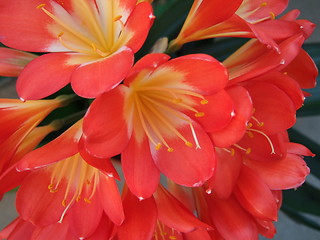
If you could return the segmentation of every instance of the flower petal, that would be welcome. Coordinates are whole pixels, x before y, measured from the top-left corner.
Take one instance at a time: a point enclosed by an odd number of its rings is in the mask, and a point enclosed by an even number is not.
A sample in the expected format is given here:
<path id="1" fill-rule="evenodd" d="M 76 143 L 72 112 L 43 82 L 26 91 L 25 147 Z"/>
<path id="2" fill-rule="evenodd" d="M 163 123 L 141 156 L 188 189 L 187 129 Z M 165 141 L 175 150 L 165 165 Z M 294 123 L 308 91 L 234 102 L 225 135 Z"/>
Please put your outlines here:
<path id="1" fill-rule="evenodd" d="M 270 189 L 277 190 L 281 190 L 295 188 L 300 186 L 305 180 L 306 176 L 310 173 L 310 169 L 307 166 L 305 162 L 301 157 L 294 154 L 287 154 L 287 156 L 281 159 L 274 161 L 262 162 L 264 161 L 256 161 L 248 159 L 247 163 L 248 167 L 249 167 L 259 173 L 259 174 L 264 180 L 268 185 Z"/>
<path id="2" fill-rule="evenodd" d="M 208 104 L 202 105 L 197 106 L 197 110 L 200 112 L 204 112 L 206 114 L 202 117 L 196 118 L 197 122 L 198 122 L 204 127 L 205 131 L 210 132 L 214 132 L 222 129 L 227 126 L 231 119 L 234 111 L 234 107 L 232 99 L 225 90 L 221 90 L 215 94 L 205 97 L 206 100 L 208 100 Z"/>
<path id="3" fill-rule="evenodd" d="M 87 98 L 94 98 L 101 94 L 110 90 L 117 86 L 125 77 L 128 73 L 133 63 L 133 55 L 132 50 L 126 47 L 122 47 L 121 49 L 109 56 L 100 60 L 89 62 L 82 64 L 75 69 L 71 76 L 71 85 L 73 89 L 79 96 Z"/>
<path id="4" fill-rule="evenodd" d="M 156 224 L 157 218 L 157 209 L 155 201 L 153 197 L 139 201 L 137 197 L 132 194 L 128 189 L 124 197 L 123 203 L 125 214 L 125 220 L 123 224 L 118 228 L 118 239 L 121 240 L 128 240 L 128 239 L 132 240 L 151 239 L 153 235 Z"/>
<path id="5" fill-rule="evenodd" d="M 149 147 L 148 141 L 146 137 L 144 138 L 143 142 L 138 142 L 135 137 L 132 137 L 127 147 L 122 154 L 122 165 L 125 178 L 129 188 L 132 193 L 141 199 L 148 198 L 155 192 L 160 180 L 160 173 L 155 165 L 150 152 Z"/>
<path id="6" fill-rule="evenodd" d="M 22 218 L 32 223 L 37 226 L 44 227 L 44 226 L 58 222 L 61 218 L 65 209 L 62 203 L 65 197 L 65 192 L 63 188 L 66 187 L 66 183 L 63 181 L 61 181 L 59 191 L 52 193 L 49 191 L 48 186 L 51 180 L 51 174 L 45 170 L 39 170 L 29 175 L 19 189 L 17 193 L 16 205 L 18 213 L 20 214 Z M 37 191 L 33 190 L 37 188 Z"/>
<path id="7" fill-rule="evenodd" d="M 124 85 L 120 85 L 120 86 L 111 91 L 100 96 L 92 103 L 84 119 L 83 129 L 84 133 L 85 147 L 89 153 L 95 156 L 108 158 L 119 154 L 125 147 L 128 143 L 131 134 L 124 117 L 124 103 L 125 93 L 127 89 Z"/>
<path id="8" fill-rule="evenodd" d="M 215 145 L 215 146 L 223 148 L 224 147 L 228 147 L 234 144 L 240 140 L 246 132 L 247 128 L 247 124 L 252 114 L 252 108 L 253 110 L 251 98 L 247 90 L 240 86 L 233 86 L 235 87 L 227 88 L 227 92 L 232 99 L 234 104 L 234 114 L 235 114 L 227 126 L 219 131 L 216 131 L 210 134 L 210 136 Z"/>
<path id="9" fill-rule="evenodd" d="M 256 172 L 245 166 L 243 166 L 234 192 L 236 197 L 242 206 L 250 213 L 254 216 L 260 219 L 270 221 L 277 221 L 277 213 L 278 211 L 276 202 L 271 191 L 267 185 L 260 176 Z"/>
<path id="10" fill-rule="evenodd" d="M 71 74 L 74 70 L 79 64 L 70 64 L 69 61 L 72 57 L 76 56 L 78 54 L 64 53 L 49 53 L 36 58 L 27 65 L 21 73 L 18 79 L 17 84 L 17 90 L 19 97 L 25 100 L 35 99 L 35 100 L 43 98 L 48 96 L 54 93 L 62 88 L 67 85 L 70 81 Z"/>
<path id="11" fill-rule="evenodd" d="M 127 31 L 131 33 L 130 38 L 130 40 L 125 44 L 130 48 L 131 48 L 134 53 L 138 51 L 141 47 L 147 37 L 149 31 L 152 25 L 154 17 L 153 15 L 152 6 L 147 2 L 143 2 L 138 4 L 137 5 L 129 17 L 124 27 L 125 27 L 124 31 Z"/>
<path id="12" fill-rule="evenodd" d="M 158 213 L 158 217 L 160 221 L 170 228 L 172 228 L 181 232 L 189 232 L 194 230 L 197 228 L 210 228 L 210 226 L 202 222 L 192 214 L 189 210 L 185 208 L 183 204 L 180 202 L 163 187 L 160 184 L 154 196 L 157 205 Z"/>
<path id="13" fill-rule="evenodd" d="M 100 175 L 100 182 L 98 186 L 98 191 L 100 200 L 102 204 L 104 211 L 111 221 L 115 223 L 116 225 L 120 225 L 124 220 L 124 216 L 121 199 L 117 185 L 114 178 L 106 176 L 107 175 L 101 174 Z"/>
<path id="14" fill-rule="evenodd" d="M 53 163 L 64 159 L 72 156 L 78 152 L 78 142 L 81 135 L 82 131 L 81 132 L 82 121 L 80 120 L 57 138 L 42 147 L 35 150 L 27 154 L 23 158 L 19 163 L 17 167 L 18 170 L 28 170 L 46 166 Z M 56 150 L 59 149 L 59 151 Z"/>
<path id="15" fill-rule="evenodd" d="M 1 42 L 8 46 L 22 50 L 34 52 L 46 52 L 49 46 L 55 43 L 59 43 L 59 39 L 50 33 L 48 26 L 53 20 L 44 13 L 41 9 L 37 9 L 38 6 L 45 3 L 49 10 L 51 5 L 49 0 L 36 0 L 32 1 L 17 0 L 8 2 L 2 1 L 0 7 L 0 30 Z M 19 37 L 19 36 L 23 36 L 23 40 Z"/>
<path id="16" fill-rule="evenodd" d="M 151 147 L 152 156 L 160 171 L 173 181 L 181 185 L 190 186 L 199 186 L 201 185 L 212 176 L 215 165 L 215 156 L 213 146 L 208 136 L 200 126 L 196 123 L 192 122 L 194 131 L 187 125 L 183 126 L 179 129 L 177 129 L 193 146 L 189 147 L 180 139 L 178 137 L 174 138 L 173 137 L 166 139 L 169 146 L 174 149 L 171 153 L 163 146 L 159 151 Z M 195 139 L 197 139 L 199 145 L 197 148 L 197 144 Z"/>
<path id="17" fill-rule="evenodd" d="M 32 60 L 38 56 L 30 53 L 29 53 L 16 50 L 3 47 L 0 47 L 0 76 L 2 76 L 17 77 L 25 66 L 28 63 Z"/>
<path id="18" fill-rule="evenodd" d="M 208 180 L 207 185 L 208 183 L 208 191 L 212 192 L 222 199 L 226 199 L 230 197 L 237 182 L 240 172 L 242 164 L 242 158 L 241 154 L 237 151 L 230 153 L 222 149 L 216 148 L 217 160 L 217 164 L 212 178 Z"/>
<path id="19" fill-rule="evenodd" d="M 172 71 L 176 71 L 183 74 L 183 82 L 190 86 L 194 89 L 205 95 L 209 95 L 223 89 L 228 81 L 228 74 L 226 68 L 218 61 L 212 57 L 208 55 L 204 54 L 192 54 L 173 59 L 161 65 L 153 74 L 155 74 L 160 71 L 166 68 Z"/>
<path id="20" fill-rule="evenodd" d="M 207 198 L 210 209 L 211 218 L 215 226 L 224 239 L 235 239 L 240 240 L 257 239 L 258 234 L 256 225 L 251 216 L 246 212 L 243 209 L 236 200 L 232 197 L 226 200 L 222 200 L 212 195 L 208 195 Z"/>
<path id="21" fill-rule="evenodd" d="M 272 84 L 263 82 L 253 82 L 245 86 L 245 87 L 249 92 L 252 100 L 254 109 L 255 109 L 254 116 L 259 122 L 263 122 L 263 126 L 259 125 L 259 130 L 267 134 L 274 134 L 280 132 L 289 128 L 293 126 L 296 121 L 296 110 L 294 105 L 292 101 L 286 93 L 276 86 Z"/>

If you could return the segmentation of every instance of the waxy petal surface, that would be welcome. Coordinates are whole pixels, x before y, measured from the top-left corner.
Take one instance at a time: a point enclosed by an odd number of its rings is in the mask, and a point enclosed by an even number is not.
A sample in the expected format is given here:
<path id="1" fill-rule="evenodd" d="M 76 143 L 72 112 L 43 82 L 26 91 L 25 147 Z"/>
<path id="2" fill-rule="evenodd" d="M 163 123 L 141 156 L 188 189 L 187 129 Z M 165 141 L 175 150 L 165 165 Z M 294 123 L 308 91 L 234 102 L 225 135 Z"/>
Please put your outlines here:
<path id="1" fill-rule="evenodd" d="M 95 100 L 90 107 L 84 119 L 83 132 L 84 130 L 85 147 L 90 154 L 100 157 L 111 157 L 120 153 L 128 143 L 131 133 L 128 129 L 123 113 L 125 93 L 127 89 L 124 85 L 122 85 L 107 93 L 102 95 Z"/>
<path id="2" fill-rule="evenodd" d="M 140 198 L 149 198 L 155 192 L 160 180 L 160 173 L 153 160 L 149 149 L 150 149 L 148 141 L 146 137 L 144 138 L 142 142 L 138 142 L 135 137 L 132 137 L 128 145 L 122 154 L 122 165 L 125 178 L 129 188 L 131 192 L 135 195 Z"/>
<path id="3" fill-rule="evenodd" d="M 82 64 L 76 68 L 73 72 L 71 76 L 71 85 L 73 89 L 79 96 L 87 98 L 94 98 L 101 94 L 110 90 L 117 86 L 125 77 L 129 71 L 133 63 L 133 55 L 132 50 L 126 47 L 123 47 L 113 54 L 105 58 L 95 61 L 89 62 Z"/>
<path id="4" fill-rule="evenodd" d="M 19 76 L 16 87 L 19 97 L 25 100 L 35 100 L 39 99 L 44 98 L 54 93 L 59 90 L 65 86 L 70 82 L 70 78 L 74 69 L 80 64 L 69 64 L 69 60 L 77 54 L 65 53 L 50 53 L 38 57 L 29 63 Z"/>
<path id="5" fill-rule="evenodd" d="M 175 150 L 173 152 L 169 152 L 164 145 L 160 150 L 156 150 L 152 146 L 151 150 L 152 156 L 159 170 L 169 178 L 180 185 L 191 186 L 200 186 L 212 176 L 215 165 L 215 155 L 212 143 L 208 136 L 204 131 L 197 123 L 193 122 L 193 127 L 201 148 L 197 148 L 192 132 L 189 125 L 182 126 L 182 128 L 178 130 L 183 136 L 191 142 L 193 146 L 189 147 L 180 139 L 178 137 L 174 138 L 167 138 L 167 144 Z"/>

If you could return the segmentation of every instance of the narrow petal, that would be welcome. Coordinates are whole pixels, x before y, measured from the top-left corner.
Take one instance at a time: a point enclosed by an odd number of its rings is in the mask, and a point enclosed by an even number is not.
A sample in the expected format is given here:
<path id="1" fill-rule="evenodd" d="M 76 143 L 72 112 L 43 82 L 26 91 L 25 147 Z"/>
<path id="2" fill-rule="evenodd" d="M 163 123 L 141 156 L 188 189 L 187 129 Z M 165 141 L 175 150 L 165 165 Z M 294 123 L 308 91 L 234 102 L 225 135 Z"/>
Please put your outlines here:
<path id="1" fill-rule="evenodd" d="M 268 186 L 263 180 L 256 172 L 245 166 L 243 166 L 241 170 L 240 176 L 237 182 L 237 185 L 235 189 L 235 195 L 241 205 L 250 213 L 254 216 L 260 219 L 270 221 L 277 221 L 277 213 L 278 211 L 276 202 L 271 191 Z"/>
<path id="2" fill-rule="evenodd" d="M 153 21 L 155 17 L 153 15 L 152 6 L 149 4 L 151 3 L 143 2 L 136 6 L 134 10 L 129 17 L 125 25 L 125 27 L 124 31 L 127 31 L 132 34 L 130 35 L 130 39 L 126 44 L 127 46 L 131 48 L 134 53 L 138 51 L 141 47 L 147 37 L 149 31 L 152 25 Z"/>
<path id="3" fill-rule="evenodd" d="M 160 150 L 150 149 L 154 160 L 160 171 L 176 183 L 187 186 L 199 186 L 201 185 L 212 176 L 215 165 L 215 156 L 213 146 L 208 136 L 204 131 L 196 122 L 192 123 L 194 131 L 187 124 L 180 129 L 177 129 L 188 141 L 192 143 L 191 147 L 186 146 L 182 140 L 178 138 L 171 138 L 167 139 L 168 145 L 174 150 L 170 153 L 164 146 Z M 199 144 L 197 147 L 196 139 Z"/>
<path id="4" fill-rule="evenodd" d="M 28 170 L 46 166 L 53 163 L 64 159 L 72 156 L 78 152 L 78 142 L 82 132 L 81 129 L 82 121 L 79 121 L 66 131 L 58 137 L 52 141 L 42 147 L 35 150 L 26 155 L 19 163 L 17 167 L 18 170 Z M 62 146 L 68 146 L 66 147 L 60 147 Z M 56 150 L 59 149 L 59 151 Z"/>
<path id="5" fill-rule="evenodd" d="M 312 157 L 316 155 L 312 153 L 308 148 L 301 144 L 289 142 L 287 144 L 287 152 L 290 153 L 303 156 L 312 156 Z"/>
<path id="6" fill-rule="evenodd" d="M 197 228 L 210 228 L 210 226 L 202 222 L 192 214 L 189 210 L 185 208 L 181 202 L 180 202 L 173 196 L 163 187 L 159 186 L 154 196 L 157 205 L 158 211 L 158 216 L 159 220 L 169 227 L 182 232 L 189 232 L 194 230 Z"/>
<path id="7" fill-rule="evenodd" d="M 138 198 L 128 191 L 124 198 L 123 203 L 125 214 L 125 220 L 123 224 L 118 228 L 118 240 L 134 240 L 151 239 L 153 235 L 156 224 L 157 218 L 157 210 L 155 201 L 153 197 L 139 201 Z"/>
<path id="8" fill-rule="evenodd" d="M 62 186 L 62 182 L 60 185 L 59 191 L 52 193 L 49 191 L 48 186 L 50 184 L 51 176 L 50 172 L 43 170 L 41 170 L 29 175 L 19 189 L 17 193 L 16 207 L 18 212 L 22 218 L 38 226 L 43 227 L 47 225 L 55 223 L 61 220 L 65 208 L 62 204 L 65 196 L 65 192 Z M 33 190 L 37 188 L 37 191 Z M 66 187 L 66 184 L 63 186 Z"/>
<path id="9" fill-rule="evenodd" d="M 202 105 L 196 108 L 199 112 L 203 112 L 206 114 L 202 117 L 196 118 L 197 122 L 198 122 L 204 127 L 205 131 L 209 132 L 213 132 L 218 131 L 227 126 L 231 120 L 234 112 L 234 105 L 232 99 L 225 90 L 222 90 L 213 95 L 205 96 L 206 100 L 208 100 L 208 104 Z"/>
<path id="10" fill-rule="evenodd" d="M 249 92 L 255 109 L 254 116 L 257 119 L 261 122 L 263 122 L 263 126 L 259 126 L 259 130 L 264 132 L 267 134 L 274 134 L 280 132 L 289 128 L 293 126 L 296 121 L 296 109 L 293 103 L 287 94 L 279 88 L 274 85 L 269 83 L 259 82 L 253 82 L 245 86 Z"/>
<path id="11" fill-rule="evenodd" d="M 202 94 L 209 95 L 223 89 L 227 83 L 228 79 L 228 74 L 226 68 L 218 61 L 212 57 L 208 55 L 204 54 L 193 54 L 173 59 L 161 65 L 154 73 L 161 71 L 167 68 L 172 71 L 176 71 L 183 74 L 183 82 L 196 89 Z"/>
<path id="12" fill-rule="evenodd" d="M 20 240 L 26 238 L 31 238 L 31 236 L 35 228 L 36 227 L 29 222 L 25 221 L 20 217 L 16 218 L 16 219 L 3 229 L 2 229 L 0 233 L 0 237 L 1 239 Z"/>
<path id="13" fill-rule="evenodd" d="M 289 65 L 283 69 L 283 71 L 296 80 L 299 84 L 301 88 L 306 88 L 304 89 L 316 87 L 315 86 L 316 82 L 316 78 L 318 74 L 318 71 L 316 66 L 314 62 L 307 52 L 302 49 L 301 49 L 298 55 L 291 61 Z"/>
<path id="14" fill-rule="evenodd" d="M 191 9 L 186 21 L 182 29 L 179 37 L 183 39 L 184 36 L 187 37 L 190 35 L 195 33 L 200 30 L 205 29 L 209 27 L 219 23 L 227 19 L 232 16 L 241 4 L 242 0 L 233 1 L 227 4 L 222 0 L 213 1 L 209 0 L 200 1 L 194 1 Z M 212 14 L 212 11 L 214 11 L 218 14 Z"/>
<path id="15" fill-rule="evenodd" d="M 0 30 L 1 42 L 13 48 L 16 48 L 20 50 L 35 52 L 46 52 L 49 46 L 54 43 L 59 42 L 58 38 L 50 33 L 48 26 L 53 20 L 46 15 L 41 9 L 37 9 L 37 6 L 44 4 L 50 8 L 50 0 L 36 0 L 32 1 L 16 0 L 14 1 L 0 3 Z M 23 36 L 23 40 L 21 40 L 21 36 Z"/>
<path id="16" fill-rule="evenodd" d="M 210 212 L 212 220 L 215 226 L 224 239 L 233 240 L 233 239 L 242 240 L 258 240 L 258 234 L 256 225 L 251 216 L 246 212 L 243 209 L 234 198 L 230 198 L 226 200 L 221 200 L 209 194 L 207 198 L 210 205 Z"/>
<path id="17" fill-rule="evenodd" d="M 125 93 L 127 89 L 124 85 L 120 85 L 120 86 L 109 92 L 98 97 L 91 105 L 84 119 L 83 129 L 84 133 L 85 147 L 90 154 L 100 157 L 111 157 L 120 153 L 128 143 L 131 133 L 128 127 L 123 114 Z"/>
<path id="18" fill-rule="evenodd" d="M 135 65 L 131 68 L 130 72 L 124 82 L 125 85 L 129 86 L 131 82 L 135 79 L 136 74 L 140 73 L 142 70 L 149 69 L 151 73 L 155 68 L 166 62 L 170 59 L 170 56 L 162 53 L 154 53 L 152 54 L 148 54 L 146 55 L 135 63 Z"/>
<path id="19" fill-rule="evenodd" d="M 240 140 L 246 132 L 247 128 L 247 124 L 252 114 L 253 109 L 251 97 L 246 89 L 240 86 L 236 86 L 227 89 L 227 92 L 233 101 L 234 107 L 234 115 L 233 117 L 227 126 L 219 131 L 216 131 L 210 134 L 210 136 L 215 146 L 223 148 L 224 147 L 228 147 L 234 144 Z"/>
<path id="20" fill-rule="evenodd" d="M 69 59 L 78 54 L 64 53 L 49 53 L 36 58 L 27 65 L 21 73 L 18 79 L 17 84 L 17 90 L 19 97 L 25 100 L 38 99 L 44 98 L 56 92 L 65 86 L 70 82 L 70 78 L 73 71 L 80 64 L 69 64 Z"/>
<path id="21" fill-rule="evenodd" d="M 144 139 L 141 143 L 136 140 L 135 137 L 132 137 L 127 147 L 122 154 L 122 165 L 125 178 L 129 188 L 131 192 L 139 198 L 143 199 L 151 197 L 154 192 L 155 192 L 160 180 L 160 173 L 153 161 L 150 150 L 147 138 Z"/>
<path id="22" fill-rule="evenodd" d="M 123 47 L 113 54 L 103 59 L 82 64 L 76 68 L 71 77 L 71 84 L 73 89 L 79 96 L 87 98 L 94 98 L 101 94 L 110 90 L 117 86 L 127 75 L 133 63 L 133 55 L 132 50 L 126 47 Z"/>
<path id="23" fill-rule="evenodd" d="M 112 163 L 110 158 L 100 158 L 93 156 L 88 153 L 84 147 L 84 140 L 85 139 L 81 138 L 79 144 L 79 152 L 81 156 L 87 163 L 103 172 L 105 174 L 110 177 L 113 177 L 117 179 L 118 180 L 120 180 L 120 178 L 115 168 Z"/>
<path id="24" fill-rule="evenodd" d="M 276 86 L 286 93 L 291 100 L 295 106 L 296 110 L 303 106 L 302 105 L 304 101 L 304 96 L 302 91 L 298 83 L 293 79 L 285 74 L 284 74 L 277 72 L 271 72 L 273 73 L 266 74 L 262 76 L 255 79 L 261 81 L 273 84 L 275 86 Z"/>
<path id="25" fill-rule="evenodd" d="M 100 175 L 100 182 L 98 186 L 98 191 L 100 200 L 102 204 L 104 211 L 111 221 L 115 223 L 116 225 L 120 225 L 124 220 L 124 213 L 123 211 L 121 198 L 119 192 L 118 187 L 114 178 L 106 176 L 107 175 L 101 174 Z"/>
<path id="26" fill-rule="evenodd" d="M 310 170 L 306 164 L 306 163 L 301 157 L 294 154 L 287 154 L 286 157 L 279 160 L 270 162 L 266 162 L 250 160 L 247 161 L 247 165 L 252 169 L 259 173 L 259 174 L 264 180 L 266 182 L 270 189 L 277 190 L 281 190 L 295 188 L 300 186 L 304 182 L 306 177 L 310 172 Z"/>
<path id="27" fill-rule="evenodd" d="M 25 66 L 27 64 L 32 60 L 37 57 L 37 55 L 12 49 L 7 48 L 3 47 L 0 47 L 0 76 L 17 77 Z"/>
<path id="28" fill-rule="evenodd" d="M 101 205 L 101 199 L 96 192 L 92 197 L 89 202 L 82 198 L 77 201 L 72 207 L 68 213 L 68 217 L 70 222 L 70 230 L 79 238 L 85 239 L 89 236 L 92 235 L 97 228 L 100 222 L 101 217 L 103 212 L 103 209 Z M 81 194 L 82 197 L 90 195 L 92 191 L 92 183 L 90 187 L 83 189 L 83 192 Z"/>
<path id="29" fill-rule="evenodd" d="M 216 169 L 215 169 L 213 177 L 207 182 L 208 186 L 207 193 L 208 191 L 212 192 L 222 199 L 226 199 L 229 198 L 233 191 L 238 179 L 241 170 L 242 162 L 242 157 L 238 150 L 230 153 L 222 149 L 216 148 L 217 162 Z"/>

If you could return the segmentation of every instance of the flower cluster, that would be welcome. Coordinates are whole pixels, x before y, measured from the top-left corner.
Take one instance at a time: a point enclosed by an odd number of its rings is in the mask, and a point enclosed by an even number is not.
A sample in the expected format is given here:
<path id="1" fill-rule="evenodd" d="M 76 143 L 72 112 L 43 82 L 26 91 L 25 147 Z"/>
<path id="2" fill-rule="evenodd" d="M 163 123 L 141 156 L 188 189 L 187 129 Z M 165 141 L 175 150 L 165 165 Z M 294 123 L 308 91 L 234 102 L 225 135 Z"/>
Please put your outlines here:
<path id="1" fill-rule="evenodd" d="M 283 190 L 300 187 L 310 171 L 302 156 L 314 156 L 305 146 L 290 142 L 286 131 L 295 124 L 297 110 L 302 106 L 307 93 L 301 90 L 314 87 L 318 72 L 311 58 L 301 47 L 316 26 L 307 20 L 297 19 L 300 11 L 294 10 L 278 18 L 288 4 L 288 0 L 235 0 L 231 1 L 211 0 L 195 0 L 179 34 L 170 43 L 155 47 L 153 51 L 134 62 L 135 54 L 143 45 L 156 18 L 153 14 L 152 0 L 12 0 L 0 2 L 0 41 L 10 48 L 0 48 L 0 75 L 17 77 L 16 89 L 20 99 L 0 99 L 0 196 L 18 186 L 16 205 L 19 217 L 0 232 L 0 237 L 7 240 L 36 239 L 55 239 L 174 240 L 223 239 L 255 240 L 259 234 L 272 239 L 276 231 L 274 226 L 281 203 Z M 222 62 L 207 54 L 199 53 L 183 54 L 184 44 L 218 37 L 242 37 L 251 39 Z M 77 101 L 84 102 L 85 109 L 61 120 L 55 112 Z M 60 129 L 60 135 L 44 140 L 49 133 Z M 44 121 L 50 113 L 54 120 L 50 123 Z M 72 89 L 61 90 L 70 83 Z M 76 93 L 63 95 L 63 90 Z"/>

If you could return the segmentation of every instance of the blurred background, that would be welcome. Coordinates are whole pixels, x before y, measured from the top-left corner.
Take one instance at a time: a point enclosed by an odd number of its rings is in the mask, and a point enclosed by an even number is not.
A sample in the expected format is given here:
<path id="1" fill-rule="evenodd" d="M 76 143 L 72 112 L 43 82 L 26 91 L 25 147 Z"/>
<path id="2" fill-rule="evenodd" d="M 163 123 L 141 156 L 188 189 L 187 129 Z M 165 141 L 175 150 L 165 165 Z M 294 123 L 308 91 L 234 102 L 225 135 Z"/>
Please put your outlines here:
<path id="1" fill-rule="evenodd" d="M 290 198 L 289 204 L 291 207 L 302 208 L 308 206 L 311 208 L 304 212 L 312 212 L 312 214 L 304 213 L 297 215 L 290 211 L 280 212 L 279 219 L 276 224 L 278 233 L 274 239 L 279 240 L 289 239 L 294 240 L 308 239 L 309 240 L 320 240 L 320 216 L 320 202 L 320 196 L 311 196 L 312 204 L 308 201 L 311 199 L 301 197 L 294 193 Z M 317 24 L 318 26 L 313 35 L 305 42 L 307 43 L 306 48 L 308 51 L 308 45 L 310 45 L 313 52 L 317 53 L 316 55 L 320 58 L 320 15 L 319 11 L 320 7 L 320 0 L 290 0 L 288 11 L 294 9 L 299 9 L 301 12 L 300 19 L 307 19 Z M 313 141 L 312 144 L 320 144 L 320 115 L 308 116 L 302 116 L 303 114 L 298 115 L 297 123 L 294 128 L 296 130 L 307 136 Z M 14 219 L 17 215 L 15 208 L 15 192 L 11 192 L 6 194 L 0 203 L 0 230 Z M 17 96 L 15 90 L 15 83 L 14 79 L 8 78 L 0 80 L 0 98 L 14 98 Z M 306 182 L 313 187 L 319 189 L 320 187 L 320 179 L 313 176 L 309 176 Z M 311 165 L 313 165 L 315 161 L 319 161 L 319 157 L 309 160 Z M 306 218 L 303 225 L 301 222 L 304 217 Z M 312 43 L 319 43 L 318 48 Z M 300 137 L 293 134 L 295 139 Z M 291 218 L 287 216 L 291 213 Z M 320 99 L 320 95 L 316 96 Z M 289 192 L 288 196 L 292 195 Z M 316 92 L 320 93 L 318 89 Z M 320 105 L 319 107 L 319 114 L 320 112 Z M 295 192 L 298 193 L 299 189 Z"/>

